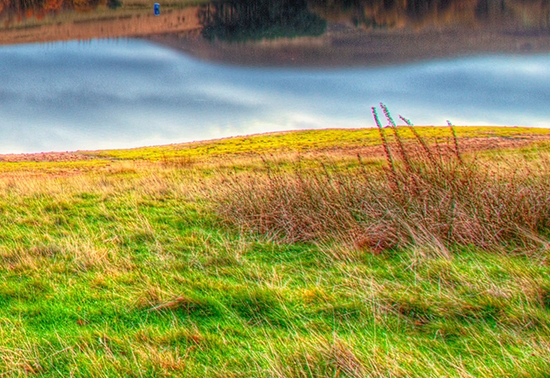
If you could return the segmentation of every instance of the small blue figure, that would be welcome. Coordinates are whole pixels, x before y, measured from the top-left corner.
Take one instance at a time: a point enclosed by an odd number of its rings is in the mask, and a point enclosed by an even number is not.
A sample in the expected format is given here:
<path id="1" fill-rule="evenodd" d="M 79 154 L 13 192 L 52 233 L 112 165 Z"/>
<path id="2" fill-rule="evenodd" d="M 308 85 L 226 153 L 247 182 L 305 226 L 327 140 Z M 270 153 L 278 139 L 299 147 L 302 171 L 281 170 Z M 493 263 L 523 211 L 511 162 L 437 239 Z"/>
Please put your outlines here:
<path id="1" fill-rule="evenodd" d="M 158 3 L 154 3 L 154 12 L 155 16 L 159 16 L 160 14 L 160 4 Z"/>

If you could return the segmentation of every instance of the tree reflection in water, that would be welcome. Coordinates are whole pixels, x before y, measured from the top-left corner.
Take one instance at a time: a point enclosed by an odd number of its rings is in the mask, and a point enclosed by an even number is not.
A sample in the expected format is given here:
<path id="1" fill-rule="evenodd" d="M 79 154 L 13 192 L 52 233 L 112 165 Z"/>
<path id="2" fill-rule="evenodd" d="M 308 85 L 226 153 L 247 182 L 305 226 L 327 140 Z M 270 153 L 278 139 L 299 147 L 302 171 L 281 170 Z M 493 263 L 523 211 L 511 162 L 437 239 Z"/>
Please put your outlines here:
<path id="1" fill-rule="evenodd" d="M 489 23 L 494 26 L 503 26 L 512 24 L 525 27 L 548 28 L 550 20 L 550 0 L 308 0 L 309 8 L 323 18 L 331 21 L 344 20 L 352 21 L 356 26 L 375 29 L 380 28 L 388 29 L 409 27 L 418 28 L 429 26 L 441 27 L 461 25 L 459 26 L 480 27 L 485 26 Z"/>
<path id="2" fill-rule="evenodd" d="M 323 34 L 326 28 L 326 21 L 308 10 L 307 0 L 235 0 L 237 1 L 207 4 L 199 9 L 199 19 L 203 28 L 202 35 L 209 40 L 217 39 L 231 42 L 238 41 L 270 39 L 283 37 L 310 36 L 317 36 Z"/>
<path id="3" fill-rule="evenodd" d="M 279 37 L 312 36 L 322 34 L 326 27 L 326 21 L 346 21 L 365 29 L 402 29 L 408 27 L 415 29 L 430 27 L 503 27 L 512 25 L 547 30 L 550 22 L 550 0 L 296 0 L 235 0 L 223 2 L 213 3 L 202 6 L 199 12 L 200 21 L 203 26 L 203 36 L 210 40 L 240 41 L 264 39 L 271 39 Z"/>
<path id="4" fill-rule="evenodd" d="M 40 19 L 44 18 L 47 14 L 56 13 L 63 11 L 89 12 L 95 10 L 98 6 L 103 5 L 112 9 L 116 9 L 122 5 L 121 0 L 0 0 L 0 17 L 9 19 L 14 18 L 19 21 L 33 17 Z"/>
<path id="5" fill-rule="evenodd" d="M 300 36 L 316 36 L 321 34 L 327 29 L 327 22 L 344 21 L 364 29 L 420 29 L 428 27 L 509 28 L 536 30 L 550 30 L 550 0 L 231 0 L 215 2 L 199 6 L 198 15 L 203 29 L 203 36 L 210 40 L 241 41 Z M 29 19 L 42 19 L 47 15 L 65 12 L 90 12 L 100 9 L 106 10 L 124 7 L 123 0 L 0 0 L 0 17 L 6 25 Z M 145 9 L 142 3 L 128 0 L 127 10 Z M 173 4 L 180 8 L 191 5 L 190 0 L 173 0 Z"/>

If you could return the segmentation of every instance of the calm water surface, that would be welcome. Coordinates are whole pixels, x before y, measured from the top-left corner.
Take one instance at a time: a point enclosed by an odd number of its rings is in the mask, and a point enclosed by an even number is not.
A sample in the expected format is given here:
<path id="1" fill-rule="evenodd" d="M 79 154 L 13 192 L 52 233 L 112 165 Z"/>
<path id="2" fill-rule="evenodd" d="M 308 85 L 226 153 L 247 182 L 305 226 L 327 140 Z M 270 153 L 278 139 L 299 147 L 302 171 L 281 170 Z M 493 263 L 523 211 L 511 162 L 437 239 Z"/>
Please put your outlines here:
<path id="1" fill-rule="evenodd" d="M 545 127 L 550 125 L 550 49 L 545 50 L 550 39 L 543 23 L 518 24 L 507 12 L 490 30 L 477 30 L 481 43 L 471 44 L 472 36 L 455 25 L 418 28 L 416 18 L 409 16 L 386 27 L 374 28 L 369 20 L 357 21 L 353 15 L 368 14 L 364 9 L 346 13 L 338 19 L 310 5 L 283 17 L 283 21 L 248 20 L 242 27 L 242 20 L 212 20 L 212 13 L 221 9 L 203 6 L 198 12 L 203 21 L 196 25 L 172 24 L 181 29 L 151 36 L 150 29 L 132 36 L 110 31 L 114 38 L 73 41 L 70 32 L 63 42 L 43 41 L 49 30 L 48 20 L 62 17 L 61 12 L 16 21 L 17 12 L 4 14 L 4 45 L 0 47 L 0 153 L 115 148 L 182 142 L 280 130 L 326 128 L 330 127 L 351 128 L 373 126 L 369 108 L 383 101 L 396 114 L 402 114 L 417 124 L 444 124 L 447 119 L 458 125 L 517 125 Z M 73 32 L 80 35 L 94 25 L 110 23 L 102 29 L 114 28 L 132 18 L 89 21 L 87 28 Z M 66 8 L 70 27 L 85 23 L 77 17 L 89 17 L 93 9 L 84 15 Z M 21 40 L 21 30 L 38 30 L 35 40 Z M 125 8 L 118 6 L 98 14 L 118 14 Z M 304 25 L 284 19 L 298 14 Z M 429 41 L 425 45 L 410 37 L 416 35 Z M 153 11 L 141 10 L 141 21 Z M 458 41 L 456 46 L 449 46 L 445 38 Z M 167 14 L 176 17 L 181 10 L 175 9 Z M 410 48 L 411 40 L 419 44 Z"/>

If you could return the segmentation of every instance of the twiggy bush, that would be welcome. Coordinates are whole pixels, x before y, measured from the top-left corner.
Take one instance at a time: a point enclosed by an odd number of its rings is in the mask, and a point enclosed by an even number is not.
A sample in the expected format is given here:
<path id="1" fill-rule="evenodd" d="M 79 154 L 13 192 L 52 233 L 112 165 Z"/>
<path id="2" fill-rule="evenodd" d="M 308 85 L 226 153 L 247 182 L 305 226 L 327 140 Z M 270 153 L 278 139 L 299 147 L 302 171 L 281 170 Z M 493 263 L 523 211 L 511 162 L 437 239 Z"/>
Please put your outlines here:
<path id="1" fill-rule="evenodd" d="M 548 231 L 550 227 L 550 180 L 547 167 L 541 166 L 538 171 L 530 167 L 499 170 L 497 166 L 483 165 L 475 160 L 467 162 L 461 154 L 454 129 L 450 123 L 451 142 L 444 145 L 430 144 L 418 134 L 408 120 L 401 117 L 417 138 L 412 142 L 405 142 L 400 136 L 401 127 L 397 127 L 385 106 L 381 104 L 389 125 L 383 128 L 373 107 L 373 113 L 384 149 L 387 165 L 383 170 L 373 171 L 362 164 L 362 169 L 351 170 L 320 162 L 319 168 L 303 168 L 298 161 L 291 171 L 266 161 L 267 173 L 243 177 L 237 175 L 227 180 L 225 186 L 220 189 L 219 211 L 228 222 L 283 241 L 316 241 L 336 238 L 353 242 L 356 247 L 369 248 L 376 252 L 382 249 L 415 245 L 429 245 L 445 252 L 450 245 L 475 245 L 483 248 L 508 247 L 515 248 L 548 247 Z"/>

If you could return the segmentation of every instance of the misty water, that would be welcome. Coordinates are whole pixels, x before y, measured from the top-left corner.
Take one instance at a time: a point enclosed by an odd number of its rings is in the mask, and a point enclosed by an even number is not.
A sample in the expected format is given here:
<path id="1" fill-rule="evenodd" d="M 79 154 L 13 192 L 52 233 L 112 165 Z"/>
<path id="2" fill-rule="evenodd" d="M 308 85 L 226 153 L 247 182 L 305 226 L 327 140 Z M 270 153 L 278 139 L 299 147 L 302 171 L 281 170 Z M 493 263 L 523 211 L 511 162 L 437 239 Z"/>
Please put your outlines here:
<path id="1" fill-rule="evenodd" d="M 119 148 L 174 143 L 272 131 L 300 129 L 373 127 L 369 108 L 383 101 L 395 115 L 401 114 L 419 125 L 441 125 L 450 120 L 456 125 L 493 125 L 549 127 L 550 123 L 550 3 L 510 1 L 387 1 L 324 2 L 320 1 L 237 1 L 188 7 L 175 1 L 161 6 L 161 16 L 153 15 L 153 4 L 112 1 L 77 2 L 0 0 L 4 5 L 0 14 L 0 153 Z"/>

